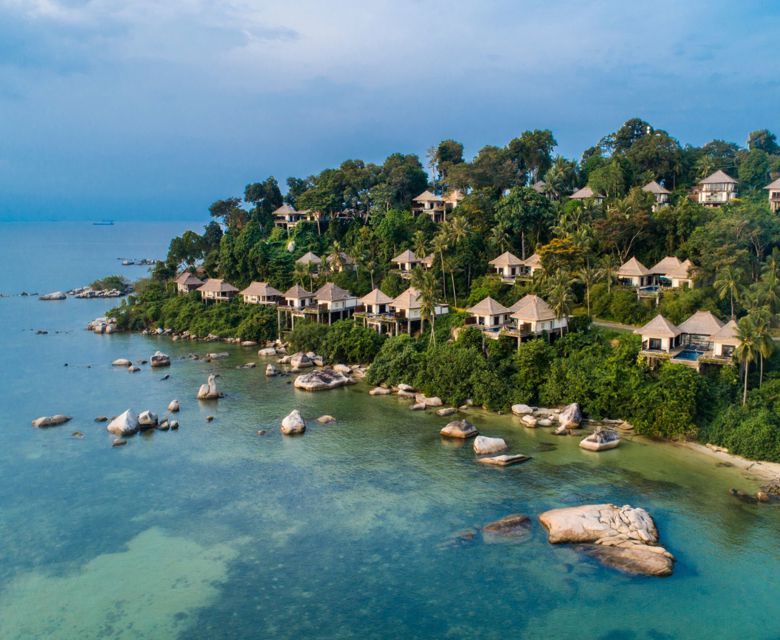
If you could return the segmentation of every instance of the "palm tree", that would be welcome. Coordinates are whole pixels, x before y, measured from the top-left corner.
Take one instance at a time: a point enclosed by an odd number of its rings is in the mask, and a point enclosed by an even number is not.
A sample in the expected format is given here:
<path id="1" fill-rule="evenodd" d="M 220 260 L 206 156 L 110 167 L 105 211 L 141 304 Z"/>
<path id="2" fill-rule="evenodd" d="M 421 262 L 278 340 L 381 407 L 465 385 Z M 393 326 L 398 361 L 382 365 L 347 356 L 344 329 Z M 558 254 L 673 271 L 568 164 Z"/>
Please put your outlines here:
<path id="1" fill-rule="evenodd" d="M 749 315 L 752 319 L 755 331 L 755 336 L 756 350 L 758 354 L 760 367 L 759 387 L 763 385 L 764 361 L 771 355 L 774 350 L 775 343 L 770 331 L 772 314 L 768 306 L 752 309 Z"/>
<path id="2" fill-rule="evenodd" d="M 432 243 L 432 250 L 434 254 L 438 254 L 440 258 L 442 274 L 442 283 L 444 299 L 446 300 L 446 280 L 445 275 L 444 254 L 449 245 L 446 235 L 442 230 L 434 236 Z"/>
<path id="3" fill-rule="evenodd" d="M 497 253 L 502 253 L 511 247 L 511 237 L 509 228 L 503 225 L 497 224 L 490 231 L 489 242 L 493 245 L 494 249 Z"/>
<path id="4" fill-rule="evenodd" d="M 588 316 L 591 316 L 590 295 L 591 286 L 599 280 L 601 276 L 601 271 L 590 264 L 590 258 L 588 257 L 583 267 L 578 271 L 577 276 L 578 280 L 586 287 L 586 303 Z"/>
<path id="5" fill-rule="evenodd" d="M 313 283 L 311 281 L 312 275 L 311 263 L 302 264 L 304 263 L 296 263 L 294 269 L 294 279 L 302 286 L 304 286 L 305 279 L 308 277 L 310 282 L 310 291 Z"/>
<path id="6" fill-rule="evenodd" d="M 569 314 L 570 304 L 573 300 L 573 296 L 570 285 L 570 279 L 567 272 L 559 268 L 549 279 L 549 287 L 548 296 L 550 305 L 559 321 Z M 561 322 L 560 335 L 563 336 L 563 326 Z"/>
<path id="7" fill-rule="evenodd" d="M 602 278 L 606 281 L 607 287 L 607 293 L 610 294 L 612 284 L 617 278 L 617 272 L 618 268 L 616 256 L 612 254 L 605 254 L 600 261 L 600 278 Z"/>
<path id="8" fill-rule="evenodd" d="M 756 356 L 757 348 L 756 339 L 757 341 L 756 329 L 752 319 L 748 315 L 739 321 L 738 326 L 737 336 L 740 342 L 735 351 L 737 357 L 743 368 L 744 378 L 743 396 L 742 403 L 744 407 L 747 399 L 748 381 L 750 363 L 754 361 Z"/>
<path id="9" fill-rule="evenodd" d="M 423 259 L 428 255 L 427 246 L 427 242 L 425 234 L 422 230 L 417 230 L 412 237 L 412 250 L 418 259 Z"/>
<path id="10" fill-rule="evenodd" d="M 431 333 L 430 340 L 435 345 L 435 318 L 437 285 L 435 277 L 431 271 L 417 267 L 413 270 L 410 283 L 416 289 L 419 295 L 421 322 L 421 333 L 423 329 L 423 323 L 427 320 L 431 327 Z"/>
<path id="11" fill-rule="evenodd" d="M 745 272 L 740 268 L 728 265 L 718 271 L 716 278 L 713 285 L 721 300 L 729 296 L 731 309 L 731 320 L 735 319 L 735 299 L 738 299 L 741 289 L 741 283 Z"/>

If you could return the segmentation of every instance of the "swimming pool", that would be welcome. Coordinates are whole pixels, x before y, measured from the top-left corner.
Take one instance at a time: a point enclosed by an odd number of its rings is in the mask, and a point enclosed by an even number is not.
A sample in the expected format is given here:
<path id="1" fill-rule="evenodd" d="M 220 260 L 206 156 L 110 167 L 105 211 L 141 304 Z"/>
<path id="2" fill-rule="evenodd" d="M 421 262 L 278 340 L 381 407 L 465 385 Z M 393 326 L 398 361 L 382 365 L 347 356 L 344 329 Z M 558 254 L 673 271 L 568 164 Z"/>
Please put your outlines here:
<path id="1" fill-rule="evenodd" d="M 685 349 L 671 359 L 676 360 L 697 361 L 703 354 L 703 352 L 690 349 Z"/>

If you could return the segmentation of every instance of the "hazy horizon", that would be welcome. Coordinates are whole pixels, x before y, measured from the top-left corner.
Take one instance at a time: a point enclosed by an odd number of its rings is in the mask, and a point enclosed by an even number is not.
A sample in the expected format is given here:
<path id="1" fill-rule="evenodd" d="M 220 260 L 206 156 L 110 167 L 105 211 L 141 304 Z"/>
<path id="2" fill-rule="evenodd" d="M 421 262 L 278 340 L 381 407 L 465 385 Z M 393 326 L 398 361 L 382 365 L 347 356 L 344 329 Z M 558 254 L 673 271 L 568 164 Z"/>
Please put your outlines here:
<path id="1" fill-rule="evenodd" d="M 282 186 L 288 176 L 304 177 L 352 157 L 379 163 L 391 152 L 416 153 L 424 160 L 426 149 L 448 137 L 464 142 L 468 158 L 486 144 L 502 145 L 525 129 L 550 128 L 559 142 L 557 152 L 572 159 L 630 117 L 639 116 L 685 143 L 700 145 L 716 137 L 744 145 L 748 132 L 764 127 L 779 133 L 780 66 L 775 43 L 780 25 L 780 6 L 759 2 L 661 2 L 628 7 L 614 0 L 591 3 L 498 0 L 486 3 L 376 2 L 369 7 L 353 0 L 325 6 L 315 2 L 262 3 L 246 1 L 210 3 L 205 0 L 130 0 L 119 5 L 108 0 L 0 0 L 0 220 L 207 219 L 207 206 L 216 199 L 241 194 L 245 185 L 274 174 Z"/>

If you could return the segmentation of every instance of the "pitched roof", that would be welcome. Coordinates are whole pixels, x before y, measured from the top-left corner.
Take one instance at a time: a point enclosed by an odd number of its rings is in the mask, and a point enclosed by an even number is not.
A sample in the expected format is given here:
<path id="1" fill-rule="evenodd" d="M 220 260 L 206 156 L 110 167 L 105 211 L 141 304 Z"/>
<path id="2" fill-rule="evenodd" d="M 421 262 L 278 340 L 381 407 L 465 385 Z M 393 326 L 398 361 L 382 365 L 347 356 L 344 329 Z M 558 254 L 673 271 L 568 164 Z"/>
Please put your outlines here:
<path id="1" fill-rule="evenodd" d="M 237 292 L 237 288 L 221 279 L 216 279 L 210 278 L 205 281 L 205 283 L 196 290 L 200 292 L 220 292 L 222 293 Z"/>
<path id="2" fill-rule="evenodd" d="M 542 267 L 542 263 L 541 256 L 535 252 L 528 258 L 524 262 L 525 266 L 533 269 L 537 269 Z"/>
<path id="3" fill-rule="evenodd" d="M 273 215 L 278 216 L 284 215 L 292 213 L 300 213 L 292 206 L 286 203 L 285 203 L 279 207 L 275 210 L 274 209 Z"/>
<path id="4" fill-rule="evenodd" d="M 438 196 L 427 190 L 422 193 L 413 199 L 414 202 L 433 202 L 442 201 L 443 199 L 442 197 Z"/>
<path id="5" fill-rule="evenodd" d="M 710 312 L 701 310 L 696 312 L 682 323 L 678 328 L 683 333 L 691 335 L 704 335 L 709 336 L 715 334 L 722 328 L 723 324 L 719 319 Z"/>
<path id="6" fill-rule="evenodd" d="M 680 262 L 678 266 L 667 271 L 666 276 L 673 277 L 682 279 L 691 278 L 691 271 L 694 265 L 689 259 L 684 260 L 686 261 Z"/>
<path id="7" fill-rule="evenodd" d="M 618 268 L 618 276 L 630 277 L 641 276 L 645 276 L 650 274 L 650 271 L 639 261 L 634 256 Z"/>
<path id="8" fill-rule="evenodd" d="M 496 258 L 490 261 L 489 264 L 496 267 L 519 266 L 523 264 L 522 260 L 511 253 L 507 251 L 502 254 Z"/>
<path id="9" fill-rule="evenodd" d="M 738 326 L 735 320 L 732 319 L 720 328 L 718 331 L 711 335 L 711 340 L 718 343 L 729 345 L 738 346 L 741 342 L 738 337 Z"/>
<path id="10" fill-rule="evenodd" d="M 420 262 L 428 268 L 432 268 L 433 264 L 435 258 L 433 253 L 432 253 L 427 256 L 421 259 Z"/>
<path id="11" fill-rule="evenodd" d="M 397 309 L 407 310 L 420 308 L 419 294 L 418 290 L 413 287 L 410 287 L 390 302 L 390 306 Z"/>
<path id="12" fill-rule="evenodd" d="M 510 309 L 513 313 L 511 317 L 521 321 L 542 321 L 555 319 L 555 314 L 552 309 L 543 299 L 536 295 L 532 294 L 528 294 L 516 302 Z"/>
<path id="13" fill-rule="evenodd" d="M 510 313 L 509 309 L 504 306 L 492 298 L 488 296 L 473 306 L 465 310 L 472 315 L 487 316 L 493 316 Z"/>
<path id="14" fill-rule="evenodd" d="M 182 285 L 197 285 L 199 286 L 203 284 L 203 281 L 198 278 L 192 273 L 188 271 L 183 271 L 175 280 L 176 283 Z"/>
<path id="15" fill-rule="evenodd" d="M 289 299 L 299 299 L 315 297 L 313 293 L 309 292 L 300 285 L 299 284 L 295 284 L 283 294 L 284 298 Z"/>
<path id="16" fill-rule="evenodd" d="M 651 337 L 668 338 L 673 338 L 679 336 L 681 332 L 679 328 L 665 318 L 661 314 L 657 314 L 652 320 L 642 327 L 634 330 L 634 334 Z"/>
<path id="17" fill-rule="evenodd" d="M 737 180 L 736 180 L 721 170 L 717 170 L 709 176 L 703 179 L 698 183 L 699 185 L 714 184 L 721 184 L 726 183 L 737 184 Z"/>
<path id="18" fill-rule="evenodd" d="M 410 263 L 419 262 L 419 260 L 415 254 L 410 250 L 405 250 L 400 254 L 392 259 L 391 262 L 400 264 L 403 263 Z"/>
<path id="19" fill-rule="evenodd" d="M 537 180 L 532 186 L 532 187 L 536 192 L 541 194 L 545 192 L 546 187 L 546 183 L 542 180 Z"/>
<path id="20" fill-rule="evenodd" d="M 368 294 L 364 296 L 360 299 L 360 302 L 365 305 L 377 305 L 388 304 L 392 302 L 392 298 L 383 293 L 379 288 L 375 288 Z"/>
<path id="21" fill-rule="evenodd" d="M 317 255 L 310 251 L 309 251 L 295 261 L 298 264 L 302 264 L 306 265 L 310 264 L 313 265 L 317 265 L 321 264 L 322 260 Z"/>
<path id="22" fill-rule="evenodd" d="M 780 190 L 780 178 L 778 178 L 765 187 L 765 189 L 770 190 L 768 189 L 775 190 Z"/>
<path id="23" fill-rule="evenodd" d="M 583 200 L 591 198 L 603 198 L 604 196 L 600 194 L 595 193 L 590 186 L 586 186 L 574 192 L 570 197 L 572 199 L 578 199 Z"/>
<path id="24" fill-rule="evenodd" d="M 643 191 L 657 195 L 669 195 L 672 193 L 657 182 L 658 181 L 653 180 L 642 187 L 642 191 Z"/>
<path id="25" fill-rule="evenodd" d="M 446 202 L 451 203 L 455 205 L 466 197 L 464 193 L 457 189 L 447 192 L 442 199 Z"/>
<path id="26" fill-rule="evenodd" d="M 267 282 L 260 282 L 252 281 L 248 287 L 240 292 L 241 295 L 252 295 L 262 297 L 282 297 L 282 293 L 268 284 Z"/>
<path id="27" fill-rule="evenodd" d="M 354 263 L 353 258 L 344 252 L 339 252 L 338 256 L 340 257 L 341 261 L 344 265 L 353 265 Z M 335 252 L 328 255 L 326 259 L 328 263 L 335 263 L 337 256 Z"/>
<path id="28" fill-rule="evenodd" d="M 665 275 L 669 273 L 670 271 L 679 270 L 682 263 L 676 256 L 666 256 L 657 263 L 649 270 L 651 274 Z"/>
<path id="29" fill-rule="evenodd" d="M 344 300 L 353 297 L 350 292 L 341 288 L 332 282 L 328 282 L 318 289 L 314 295 L 318 302 L 332 302 Z"/>

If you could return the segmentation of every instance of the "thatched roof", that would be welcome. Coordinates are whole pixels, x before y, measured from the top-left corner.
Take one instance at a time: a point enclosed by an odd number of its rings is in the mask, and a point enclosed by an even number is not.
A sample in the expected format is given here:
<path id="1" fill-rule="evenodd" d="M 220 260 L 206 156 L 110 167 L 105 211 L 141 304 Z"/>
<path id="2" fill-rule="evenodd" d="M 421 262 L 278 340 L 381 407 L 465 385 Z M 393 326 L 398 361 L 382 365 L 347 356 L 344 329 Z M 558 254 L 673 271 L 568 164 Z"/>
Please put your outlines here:
<path id="1" fill-rule="evenodd" d="M 526 266 L 532 269 L 537 269 L 542 268 L 542 261 L 541 256 L 537 253 L 533 253 L 530 257 L 523 261 Z"/>
<path id="2" fill-rule="evenodd" d="M 221 279 L 208 278 L 204 284 L 196 290 L 203 293 L 208 292 L 223 293 L 238 292 L 237 288 Z"/>
<path id="3" fill-rule="evenodd" d="M 642 191 L 650 193 L 656 195 L 671 195 L 671 192 L 659 184 L 657 181 L 653 180 L 642 187 Z"/>
<path id="4" fill-rule="evenodd" d="M 649 271 L 653 274 L 662 275 L 666 275 L 670 272 L 675 271 L 679 271 L 682 263 L 676 256 L 666 256 L 653 266 Z"/>
<path id="5" fill-rule="evenodd" d="M 404 263 L 415 263 L 420 261 L 415 254 L 410 250 L 405 250 L 400 254 L 392 259 L 391 262 L 399 264 Z"/>
<path id="6" fill-rule="evenodd" d="M 419 299 L 420 298 L 418 290 L 413 287 L 410 287 L 390 302 L 390 306 L 396 309 L 408 310 L 415 309 L 419 309 L 421 306 Z"/>
<path id="7" fill-rule="evenodd" d="M 681 333 L 692 335 L 699 335 L 710 336 L 716 333 L 722 328 L 723 324 L 719 319 L 710 312 L 701 310 L 696 312 L 686 320 L 678 327 Z"/>
<path id="8" fill-rule="evenodd" d="M 285 299 L 298 299 L 311 298 L 315 295 L 305 290 L 300 284 L 295 284 L 283 294 Z"/>
<path id="9" fill-rule="evenodd" d="M 603 198 L 604 196 L 600 194 L 595 193 L 590 186 L 586 186 L 574 192 L 569 198 L 574 199 L 584 200 L 592 198 Z"/>
<path id="10" fill-rule="evenodd" d="M 443 200 L 443 198 L 434 194 L 427 190 L 422 193 L 413 199 L 414 202 L 422 203 L 429 202 L 439 202 Z"/>
<path id="11" fill-rule="evenodd" d="M 321 264 L 322 260 L 317 255 L 310 251 L 309 251 L 295 261 L 297 264 L 310 265 L 317 265 Z"/>
<path id="12" fill-rule="evenodd" d="M 197 285 L 198 286 L 202 285 L 203 281 L 197 277 L 192 273 L 188 271 L 183 271 L 175 280 L 175 282 L 180 285 L 193 286 Z"/>
<path id="13" fill-rule="evenodd" d="M 711 340 L 716 343 L 734 346 L 739 346 L 740 342 L 741 342 L 738 337 L 738 327 L 735 320 L 730 320 L 718 330 L 718 331 L 711 335 Z"/>
<path id="14" fill-rule="evenodd" d="M 360 302 L 365 305 L 377 305 L 388 304 L 392 302 L 392 298 L 383 293 L 379 288 L 375 288 L 368 294 L 364 296 L 360 299 Z"/>
<path id="15" fill-rule="evenodd" d="M 665 318 L 660 313 L 652 320 L 642 327 L 634 330 L 634 334 L 657 338 L 674 338 L 680 335 L 681 330 Z"/>
<path id="16" fill-rule="evenodd" d="M 522 260 L 511 253 L 507 251 L 502 254 L 496 258 L 490 261 L 489 264 L 499 268 L 515 266 L 520 266 L 524 264 Z"/>
<path id="17" fill-rule="evenodd" d="M 527 321 L 541 321 L 552 320 L 556 318 L 555 314 L 551 307 L 541 298 L 533 294 L 528 294 L 515 303 L 510 309 L 513 312 L 511 317 L 522 322 Z"/>
<path id="18" fill-rule="evenodd" d="M 733 184 L 737 184 L 738 181 L 733 178 L 720 169 L 703 179 L 698 183 L 699 185 L 718 184 L 724 184 L 728 183 Z"/>
<path id="19" fill-rule="evenodd" d="M 249 295 L 261 297 L 282 297 L 282 293 L 265 282 L 260 282 L 252 281 L 249 286 L 240 292 L 241 295 Z"/>
<path id="20" fill-rule="evenodd" d="M 780 178 L 778 178 L 765 187 L 765 189 L 770 190 L 780 190 Z"/>
<path id="21" fill-rule="evenodd" d="M 510 313 L 510 310 L 492 298 L 488 296 L 473 306 L 465 310 L 472 315 L 485 316 L 495 316 Z"/>
<path id="22" fill-rule="evenodd" d="M 425 266 L 428 268 L 432 268 L 433 264 L 435 258 L 433 253 L 432 253 L 427 256 L 421 259 L 420 262 Z"/>
<path id="23" fill-rule="evenodd" d="M 283 216 L 288 214 L 299 213 L 294 207 L 286 203 L 276 209 L 273 213 L 274 216 Z"/>
<path id="24" fill-rule="evenodd" d="M 618 277 L 630 277 L 645 276 L 650 274 L 650 271 L 639 261 L 634 256 L 620 267 L 617 273 Z"/>
<path id="25" fill-rule="evenodd" d="M 345 300 L 354 297 L 350 292 L 343 289 L 333 283 L 329 282 L 318 289 L 314 295 L 318 302 L 333 302 Z"/>

